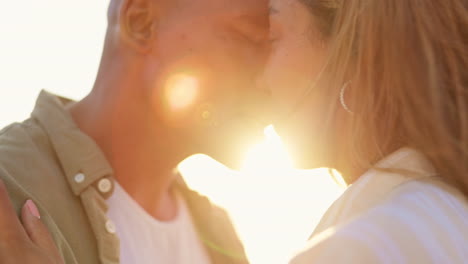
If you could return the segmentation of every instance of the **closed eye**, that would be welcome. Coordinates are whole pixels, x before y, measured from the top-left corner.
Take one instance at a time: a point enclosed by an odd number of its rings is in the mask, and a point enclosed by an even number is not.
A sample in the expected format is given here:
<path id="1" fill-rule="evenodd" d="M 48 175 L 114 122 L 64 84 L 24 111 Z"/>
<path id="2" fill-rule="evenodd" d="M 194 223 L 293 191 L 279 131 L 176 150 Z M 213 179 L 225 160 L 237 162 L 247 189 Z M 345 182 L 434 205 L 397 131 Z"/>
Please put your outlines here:
<path id="1" fill-rule="evenodd" d="M 263 20 L 250 17 L 251 16 L 242 16 L 232 21 L 231 28 L 232 32 L 243 38 L 243 39 L 252 43 L 253 44 L 259 45 L 263 44 L 268 41 L 269 31 L 269 24 L 267 18 Z"/>
<path id="2" fill-rule="evenodd" d="M 256 45 L 261 45 L 268 41 L 268 33 L 263 32 L 246 28 L 238 28 L 233 30 L 233 33 L 237 35 L 244 40 Z"/>

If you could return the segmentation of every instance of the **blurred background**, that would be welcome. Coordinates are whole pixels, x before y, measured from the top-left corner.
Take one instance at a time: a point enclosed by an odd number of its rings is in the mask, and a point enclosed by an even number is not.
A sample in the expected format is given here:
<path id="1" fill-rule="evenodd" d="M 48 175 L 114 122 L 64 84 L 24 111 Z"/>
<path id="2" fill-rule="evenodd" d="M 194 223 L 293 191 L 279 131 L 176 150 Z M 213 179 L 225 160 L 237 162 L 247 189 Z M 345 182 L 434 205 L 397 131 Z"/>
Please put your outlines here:
<path id="1" fill-rule="evenodd" d="M 245 155 L 244 165 L 240 171 L 232 171 L 207 156 L 197 155 L 189 158 L 180 164 L 180 170 L 192 188 L 208 196 L 216 203 L 226 208 L 232 217 L 239 234 L 244 242 L 252 263 L 285 263 L 288 258 L 305 243 L 321 216 L 329 206 L 344 190 L 329 174 L 327 169 L 307 170 L 294 170 L 294 158 L 290 157 L 273 127 L 267 127 L 265 131 L 265 139 L 252 147 Z M 78 1 L 64 0 L 26 0 L 16 1 L 0 0 L 0 127 L 26 119 L 34 106 L 35 100 L 41 89 L 74 99 L 79 100 L 91 90 L 99 63 L 106 26 L 106 9 L 109 1 L 83 0 Z"/>

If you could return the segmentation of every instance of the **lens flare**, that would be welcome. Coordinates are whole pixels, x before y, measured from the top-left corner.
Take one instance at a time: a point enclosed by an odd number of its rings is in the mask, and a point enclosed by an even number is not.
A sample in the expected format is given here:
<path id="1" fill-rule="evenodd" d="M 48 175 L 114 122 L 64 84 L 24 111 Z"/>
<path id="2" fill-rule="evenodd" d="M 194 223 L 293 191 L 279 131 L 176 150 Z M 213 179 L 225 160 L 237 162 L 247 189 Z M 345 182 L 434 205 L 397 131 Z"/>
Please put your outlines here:
<path id="1" fill-rule="evenodd" d="M 167 81 L 165 89 L 167 102 L 171 110 L 175 110 L 176 111 L 185 109 L 194 103 L 196 99 L 199 92 L 199 83 L 198 79 L 193 76 L 185 74 L 175 74 L 170 77 Z"/>
<path id="2" fill-rule="evenodd" d="M 281 139 L 275 130 L 273 126 L 267 126 L 264 131 L 264 140 L 261 142 L 251 147 L 251 149 L 247 152 L 246 157 L 241 168 L 241 172 L 248 174 L 256 175 L 263 174 L 268 171 L 270 174 L 281 174 L 293 169 L 293 162 L 286 149 Z"/>
<path id="3" fill-rule="evenodd" d="M 280 264 L 287 263 L 291 256 L 303 247 L 322 216 L 332 203 L 343 193 L 344 189 L 341 183 L 341 177 L 336 171 L 332 177 L 328 168 L 309 170 L 301 170 L 295 169 L 293 159 L 287 152 L 280 136 L 276 134 L 272 125 L 264 130 L 265 138 L 248 151 L 241 171 L 232 171 L 208 157 L 201 155 L 193 156 L 180 164 L 179 169 L 190 187 L 208 197 L 215 203 L 225 207 L 228 211 L 239 235 L 244 244 L 250 263 L 259 264 Z"/>

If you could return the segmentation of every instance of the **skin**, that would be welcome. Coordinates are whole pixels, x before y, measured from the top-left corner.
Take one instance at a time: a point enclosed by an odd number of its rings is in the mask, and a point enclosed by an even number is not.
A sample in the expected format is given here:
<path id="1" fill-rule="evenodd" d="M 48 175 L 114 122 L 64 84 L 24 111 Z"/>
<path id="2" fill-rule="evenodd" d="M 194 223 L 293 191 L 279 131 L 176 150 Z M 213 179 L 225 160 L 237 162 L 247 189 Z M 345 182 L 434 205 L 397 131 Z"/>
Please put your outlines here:
<path id="1" fill-rule="evenodd" d="M 159 186 L 170 186 L 171 177 L 165 177 L 178 161 L 191 151 L 171 141 L 172 136 L 167 136 L 166 127 L 159 124 L 169 124 L 186 128 L 187 124 L 197 127 L 191 118 L 179 113 L 169 113 L 170 118 L 165 117 L 160 119 L 166 122 L 151 122 L 161 113 L 167 114 L 166 110 L 154 110 L 155 104 L 140 98 L 154 98 L 152 88 L 162 77 L 180 64 L 185 64 L 190 69 L 201 69 L 203 64 L 205 68 L 235 67 L 226 60 L 240 59 L 236 56 L 222 55 L 219 60 L 211 52 L 203 51 L 203 46 L 208 47 L 213 51 L 222 40 L 215 37 L 207 32 L 212 26 L 201 27 L 195 37 L 187 33 L 187 25 L 204 24 L 203 21 L 193 20 L 189 18 L 180 18 L 181 26 L 177 30 L 160 33 L 168 38 L 164 57 L 170 53 L 166 50 L 179 49 L 193 55 L 179 57 L 175 60 L 168 59 L 156 60 L 147 59 L 148 53 L 136 52 L 136 50 L 148 50 L 146 45 L 132 44 L 138 49 L 129 49 L 131 54 L 119 55 L 121 47 L 104 54 L 103 66 L 96 82 L 97 87 L 90 96 L 76 105 L 72 111 L 81 128 L 95 139 L 117 168 L 116 175 L 119 181 L 126 184 L 126 189 L 141 204 L 147 204 L 143 201 L 154 201 L 155 196 L 138 189 L 144 182 Z M 275 127 L 294 150 L 300 167 L 341 167 L 333 161 L 333 152 L 327 151 L 326 146 L 333 141 L 335 133 L 323 130 L 321 116 L 323 116 L 330 99 L 320 96 L 323 92 L 320 87 L 315 87 L 309 92 L 311 85 L 320 73 L 327 53 L 327 46 L 320 34 L 313 18 L 304 6 L 295 0 L 272 0 L 270 10 L 270 35 L 271 49 L 266 66 L 258 81 L 261 87 L 267 87 L 272 96 L 276 111 Z M 43 229 L 42 222 L 27 220 L 29 224 L 25 224 L 24 229 L 31 231 Z M 332 124 L 333 128 L 339 130 L 339 120 L 348 114 L 342 109 L 338 109 L 337 119 Z M 223 92 L 229 93 L 229 97 L 221 105 L 235 98 L 229 91 L 236 93 L 240 90 L 224 90 L 225 86 L 218 96 L 223 99 Z M 158 40 L 149 54 L 152 56 L 165 45 Z M 116 57 L 123 61 L 106 66 L 107 56 Z M 167 171 L 157 177 L 146 175 L 145 171 Z M 165 135 L 168 140 L 162 142 L 150 134 L 156 131 L 158 135 Z M 160 206 L 165 200 L 160 198 L 156 207 L 152 203 L 143 208 L 166 208 Z M 144 159 L 148 153 L 160 158 L 152 161 Z M 107 127 L 111 127 L 116 131 L 109 140 Z M 157 197 L 164 197 L 164 193 L 169 194 L 169 187 L 159 192 Z M 156 211 L 149 211 L 155 216 L 172 216 Z M 201 11 L 196 17 L 202 20 L 207 14 Z M 141 89 L 130 89 L 132 83 L 138 83 Z M 213 140 L 212 135 L 208 129 L 206 140 Z M 158 155 L 158 150 L 163 146 L 165 155 Z M 135 164 L 149 166 L 142 171 Z M 112 89 L 114 96 L 110 96 L 106 89 Z M 166 155 L 169 150 L 180 155 Z M 223 73 L 222 80 L 226 80 L 230 76 Z M 197 133 L 191 133 L 188 138 L 193 139 Z M 213 94 L 217 90 L 207 85 Z M 247 53 L 245 60 L 254 53 Z M 316 138 L 326 139 L 317 143 Z M 143 193 L 140 200 L 137 191 Z M 119 118 L 119 122 L 115 122 L 115 115 Z M 109 35 L 112 40 L 120 39 Z M 179 51 L 171 54 L 185 54 Z M 19 234 L 23 227 L 16 229 Z M 196 45 L 198 41 L 206 45 Z M 126 67 L 129 59 L 131 67 Z M 243 80 L 233 75 L 235 80 Z M 50 247 L 42 251 L 50 252 Z M 127 145 L 138 146 L 132 149 Z M 206 54 L 204 58 L 196 56 Z M 184 41 L 176 42 L 181 37 Z M 192 32 L 198 27 L 190 28 Z M 95 113 L 103 113 L 101 117 Z M 230 42 L 234 39 L 225 40 Z"/>
<path id="2" fill-rule="evenodd" d="M 177 209 L 172 191 L 174 177 L 173 170 L 181 160 L 191 155 L 199 153 L 207 154 L 228 165 L 236 165 L 245 144 L 261 135 L 264 124 L 260 115 L 266 108 L 267 92 L 254 87 L 254 79 L 265 62 L 268 50 L 268 15 L 267 2 L 263 0 L 256 1 L 244 0 L 235 1 L 221 0 L 214 1 L 206 0 L 197 1 L 183 0 L 174 1 L 162 0 L 114 0 L 109 7 L 109 26 L 101 65 L 93 91 L 83 100 L 75 104 L 70 111 L 80 129 L 94 139 L 107 157 L 115 172 L 115 177 L 125 190 L 152 216 L 163 221 L 172 220 L 176 215 Z M 178 76 L 188 76 L 196 83 L 195 96 L 181 106 L 171 105 L 169 85 Z M 186 100 L 175 98 L 175 103 Z"/>
<path id="3" fill-rule="evenodd" d="M 342 173 L 346 182 L 350 184 L 359 178 L 367 169 L 363 167 L 357 167 L 354 162 L 342 154 L 349 147 L 348 142 L 344 142 L 342 135 L 348 131 L 347 123 L 353 116 L 342 107 L 337 96 L 329 96 L 326 86 L 315 85 L 323 72 L 328 54 L 329 40 L 320 30 L 318 22 L 307 7 L 299 0 L 270 0 L 270 30 L 271 52 L 264 71 L 260 78 L 271 91 L 273 104 L 277 112 L 274 125 L 292 152 L 297 167 L 306 169 L 323 167 L 334 168 Z M 333 116 L 329 115 L 329 111 L 333 111 Z M 347 89 L 353 89 L 351 84 Z M 329 107 L 335 105 L 335 110 Z"/>
<path id="4" fill-rule="evenodd" d="M 135 201 L 151 215 L 161 221 L 170 221 L 177 216 L 177 207 L 173 193 L 174 169 L 180 161 L 192 154 L 205 153 L 228 165 L 236 165 L 245 144 L 261 135 L 268 106 L 268 91 L 256 88 L 254 80 L 263 67 L 269 50 L 268 35 L 268 0 L 202 0 L 198 1 L 182 0 L 111 0 L 108 14 L 108 29 L 100 67 L 93 90 L 87 97 L 71 106 L 70 113 L 81 130 L 96 141 L 113 168 L 116 179 Z M 48 231 L 38 218 L 39 213 L 32 202 L 24 206 L 22 213 L 23 226 L 17 219 L 4 188 L 0 181 L 0 209 L 7 217 L 0 218 L 0 230 L 9 230 L 2 233 L 1 241 L 14 241 L 0 246 L 1 263 L 62 263 Z M 175 91 L 180 95 L 193 94 L 193 96 L 172 98 L 173 84 L 181 76 L 192 90 Z M 9 252 L 24 252 L 21 254 L 9 254 Z"/>
<path id="5" fill-rule="evenodd" d="M 337 168 L 336 155 L 331 152 L 329 146 L 335 136 L 333 132 L 338 129 L 336 119 L 327 130 L 323 127 L 327 109 L 331 102 L 329 98 L 325 97 L 323 87 L 313 86 L 324 66 L 327 53 L 327 42 L 322 36 L 314 18 L 303 4 L 296 0 L 272 0 L 270 4 L 270 27 L 271 53 L 264 72 L 261 78 L 271 91 L 273 102 L 278 113 L 274 124 L 277 130 L 286 142 L 293 155 L 298 167 L 307 168 L 328 167 Z M 345 115 L 342 110 L 338 109 L 338 115 Z"/>

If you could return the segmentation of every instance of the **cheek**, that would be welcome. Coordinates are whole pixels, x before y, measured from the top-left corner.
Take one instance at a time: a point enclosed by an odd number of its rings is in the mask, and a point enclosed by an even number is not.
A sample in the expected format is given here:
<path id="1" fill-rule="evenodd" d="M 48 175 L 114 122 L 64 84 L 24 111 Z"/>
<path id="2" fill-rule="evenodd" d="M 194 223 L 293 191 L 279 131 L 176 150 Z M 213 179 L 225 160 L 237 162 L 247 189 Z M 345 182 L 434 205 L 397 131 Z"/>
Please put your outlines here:
<path id="1" fill-rule="evenodd" d="M 253 101 L 251 94 L 254 90 L 254 78 L 265 56 L 259 52 L 254 52 L 252 48 L 227 38 L 213 34 L 209 27 L 199 26 L 196 34 L 190 34 L 184 30 L 167 32 L 159 41 L 159 51 L 155 57 L 158 61 L 159 73 L 154 75 L 160 81 L 154 86 L 153 97 L 154 104 L 166 122 L 170 122 L 170 126 L 195 127 L 216 124 L 220 126 L 229 121 L 230 122 L 238 112 L 252 113 L 258 103 Z M 190 84 L 194 83 L 198 85 L 195 93 L 188 87 L 179 87 L 173 92 L 177 96 L 174 101 L 181 106 L 175 109 L 168 106 L 168 98 L 164 92 L 167 80 L 174 76 L 179 77 L 187 74 L 189 78 L 182 78 L 182 84 L 186 83 Z M 194 96 L 187 96 L 187 94 L 194 94 Z M 190 78 L 196 78 L 195 82 Z M 195 101 L 189 101 L 193 97 Z"/>
<path id="2" fill-rule="evenodd" d="M 314 50 L 305 44 L 282 42 L 284 43 L 277 43 L 277 46 L 273 49 L 266 67 L 264 77 L 265 84 L 268 86 L 277 105 L 281 110 L 286 112 L 290 111 L 308 89 L 314 77 L 317 66 L 314 60 Z"/>

